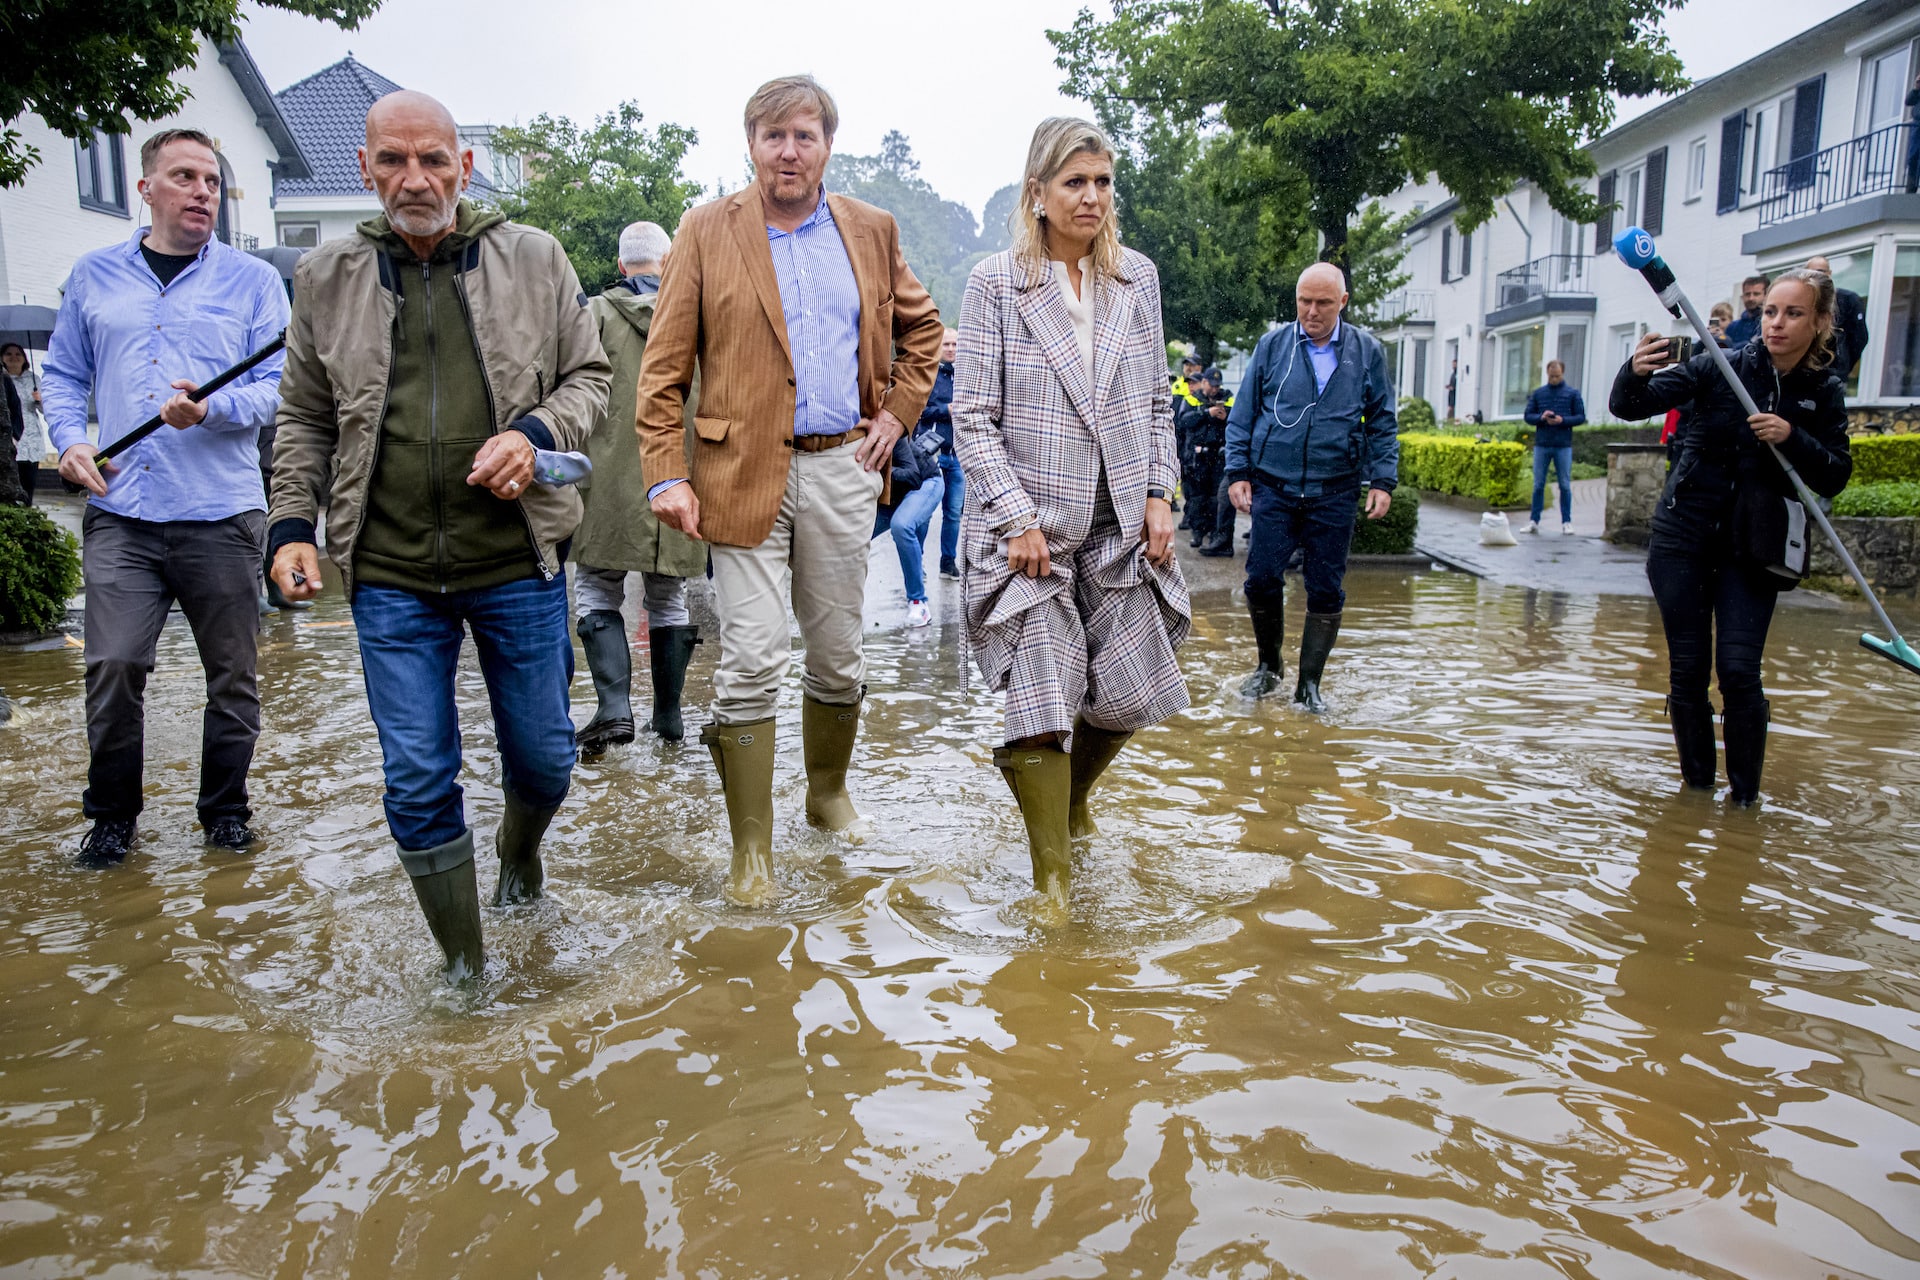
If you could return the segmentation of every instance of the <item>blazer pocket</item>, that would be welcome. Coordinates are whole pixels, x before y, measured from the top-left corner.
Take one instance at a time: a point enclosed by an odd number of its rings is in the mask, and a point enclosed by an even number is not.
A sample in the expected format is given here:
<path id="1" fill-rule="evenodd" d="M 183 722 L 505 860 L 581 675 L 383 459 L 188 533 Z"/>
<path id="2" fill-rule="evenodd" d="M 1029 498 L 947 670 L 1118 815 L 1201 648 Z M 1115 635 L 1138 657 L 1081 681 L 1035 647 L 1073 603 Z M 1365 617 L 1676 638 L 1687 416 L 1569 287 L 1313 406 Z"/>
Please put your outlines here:
<path id="1" fill-rule="evenodd" d="M 705 442 L 716 444 L 725 440 L 730 429 L 731 419 L 696 416 L 694 420 L 695 431 L 699 439 Z"/>

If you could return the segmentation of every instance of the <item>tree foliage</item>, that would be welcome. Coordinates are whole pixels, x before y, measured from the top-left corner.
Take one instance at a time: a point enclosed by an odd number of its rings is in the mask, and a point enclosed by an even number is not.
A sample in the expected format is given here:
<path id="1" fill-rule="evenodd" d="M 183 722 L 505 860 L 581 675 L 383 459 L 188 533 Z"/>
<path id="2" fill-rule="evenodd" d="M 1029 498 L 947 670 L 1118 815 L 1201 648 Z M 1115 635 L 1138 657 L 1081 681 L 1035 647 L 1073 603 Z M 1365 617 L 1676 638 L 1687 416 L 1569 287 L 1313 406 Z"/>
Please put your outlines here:
<path id="1" fill-rule="evenodd" d="M 969 270 L 986 251 L 972 212 L 963 204 L 942 198 L 921 175 L 907 136 L 896 130 L 885 134 L 879 154 L 870 156 L 836 154 L 830 159 L 825 179 L 827 189 L 870 203 L 892 214 L 900 228 L 902 251 L 915 275 L 929 291 L 949 324 L 957 323 L 959 305 Z"/>
<path id="2" fill-rule="evenodd" d="M 202 37 L 216 43 L 239 39 L 239 0 L 29 0 L 0 8 L 0 122 L 7 127 L 29 112 L 66 137 L 81 138 L 97 128 L 110 133 L 130 133 L 133 121 L 159 119 L 176 113 L 189 98 L 179 74 L 195 65 Z M 264 6 L 304 14 L 353 30 L 377 9 L 381 0 L 259 0 Z M 17 186 L 41 155 L 9 126 L 0 135 L 0 187 Z"/>
<path id="3" fill-rule="evenodd" d="M 1070 91 L 1099 104 L 1122 103 L 1194 122 L 1218 120 L 1269 162 L 1258 174 L 1268 198 L 1305 198 L 1326 259 L 1346 265 L 1348 226 L 1370 197 L 1390 195 L 1409 180 L 1434 175 L 1461 201 L 1461 225 L 1479 225 L 1518 178 L 1530 180 L 1571 220 L 1592 221 L 1599 206 L 1577 183 L 1594 169 L 1579 145 L 1611 124 L 1614 95 L 1633 97 L 1685 88 L 1678 58 L 1670 51 L 1659 21 L 1672 0 L 1116 0 L 1108 22 L 1083 9 L 1070 31 L 1049 31 Z"/>
<path id="4" fill-rule="evenodd" d="M 525 126 L 496 129 L 494 147 L 525 157 L 525 178 L 517 189 L 502 196 L 498 206 L 508 217 L 546 230 L 560 240 L 585 290 L 592 294 L 616 279 L 620 231 L 634 221 L 653 221 L 672 234 L 686 210 L 702 195 L 702 188 L 682 173 L 683 160 L 698 138 L 693 130 L 668 122 L 650 130 L 643 127 L 643 115 L 636 103 L 624 102 L 586 128 L 566 118 L 542 114 Z"/>

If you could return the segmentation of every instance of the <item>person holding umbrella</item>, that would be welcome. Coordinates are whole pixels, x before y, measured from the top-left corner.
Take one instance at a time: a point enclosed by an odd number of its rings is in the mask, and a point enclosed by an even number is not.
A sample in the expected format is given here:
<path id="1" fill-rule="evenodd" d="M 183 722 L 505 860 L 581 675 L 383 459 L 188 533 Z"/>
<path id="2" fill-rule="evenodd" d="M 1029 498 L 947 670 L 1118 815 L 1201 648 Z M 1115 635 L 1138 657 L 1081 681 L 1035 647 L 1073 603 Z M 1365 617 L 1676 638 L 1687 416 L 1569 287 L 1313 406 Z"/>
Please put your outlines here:
<path id="1" fill-rule="evenodd" d="M 126 859 L 143 804 L 143 697 L 169 607 L 177 601 L 192 629 L 208 689 L 197 809 L 208 844 L 242 852 L 254 842 L 246 780 L 261 722 L 256 674 L 258 623 L 256 579 L 264 547 L 266 497 L 257 462 L 256 435 L 275 415 L 282 359 L 276 354 L 204 401 L 192 398 L 199 384 L 275 339 L 288 322 L 288 299 L 273 269 L 214 239 L 221 187 L 220 162 L 210 137 L 194 129 L 165 129 L 142 145 L 139 190 L 152 220 L 123 243 L 83 255 L 72 269 L 42 375 L 43 406 L 62 476 L 91 494 L 83 522 L 89 777 L 81 807 L 94 824 L 79 848 L 82 866 L 107 867 Z M 169 428 L 136 444 L 120 462 L 96 465 L 93 456 L 157 413 Z M 97 407 L 100 441 L 87 441 L 89 395 Z"/>

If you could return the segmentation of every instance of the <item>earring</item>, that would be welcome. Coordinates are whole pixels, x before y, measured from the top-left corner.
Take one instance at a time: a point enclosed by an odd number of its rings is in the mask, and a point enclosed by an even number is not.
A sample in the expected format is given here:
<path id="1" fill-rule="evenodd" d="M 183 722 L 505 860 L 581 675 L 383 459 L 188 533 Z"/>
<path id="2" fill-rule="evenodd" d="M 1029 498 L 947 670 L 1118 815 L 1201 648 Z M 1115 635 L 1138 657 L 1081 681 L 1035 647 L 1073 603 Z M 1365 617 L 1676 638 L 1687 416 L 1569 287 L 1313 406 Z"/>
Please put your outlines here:
<path id="1" fill-rule="evenodd" d="M 1033 216 L 1038 220 L 1044 221 L 1046 218 L 1046 213 L 1043 205 L 1036 203 L 1033 207 Z"/>

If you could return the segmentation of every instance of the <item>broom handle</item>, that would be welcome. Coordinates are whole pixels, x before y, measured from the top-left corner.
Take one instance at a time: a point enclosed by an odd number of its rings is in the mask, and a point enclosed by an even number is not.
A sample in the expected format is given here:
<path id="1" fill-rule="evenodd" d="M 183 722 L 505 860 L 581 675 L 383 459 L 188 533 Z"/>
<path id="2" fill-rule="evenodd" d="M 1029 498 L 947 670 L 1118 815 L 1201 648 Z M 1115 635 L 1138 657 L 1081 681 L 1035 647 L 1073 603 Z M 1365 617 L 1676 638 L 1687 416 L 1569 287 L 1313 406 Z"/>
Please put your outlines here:
<path id="1" fill-rule="evenodd" d="M 265 346 L 231 368 L 226 370 L 188 394 L 188 399 L 195 403 L 204 402 L 209 396 L 243 376 L 264 361 L 284 348 L 287 334 L 283 331 Z M 157 414 L 92 456 L 96 465 L 117 456 L 157 431 L 163 424 L 162 416 Z"/>

